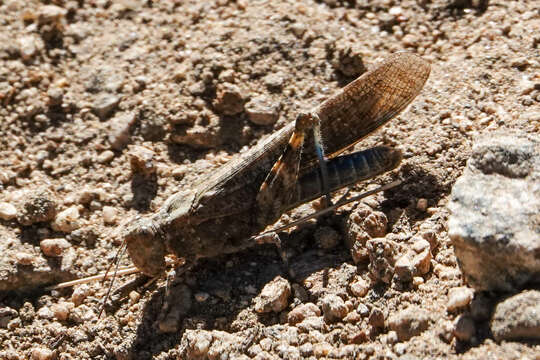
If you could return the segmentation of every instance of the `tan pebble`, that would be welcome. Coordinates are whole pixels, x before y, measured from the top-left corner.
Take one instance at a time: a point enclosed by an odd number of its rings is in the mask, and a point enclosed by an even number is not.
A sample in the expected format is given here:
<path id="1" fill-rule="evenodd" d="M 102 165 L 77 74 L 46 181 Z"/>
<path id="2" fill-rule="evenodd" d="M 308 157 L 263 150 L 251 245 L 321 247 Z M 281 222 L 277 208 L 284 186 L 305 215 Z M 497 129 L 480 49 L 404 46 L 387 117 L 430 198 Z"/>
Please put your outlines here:
<path id="1" fill-rule="evenodd" d="M 261 313 L 272 312 L 279 312 L 285 309 L 288 305 L 288 300 L 291 294 L 291 287 L 288 281 L 279 276 L 263 287 L 260 295 L 255 299 L 255 311 Z"/>
<path id="2" fill-rule="evenodd" d="M 15 257 L 17 264 L 22 265 L 26 265 L 24 266 L 30 265 L 33 263 L 35 256 L 31 254 L 23 252 L 17 252 L 15 255 Z"/>
<path id="3" fill-rule="evenodd" d="M 38 51 L 38 45 L 37 43 L 38 41 L 34 36 L 30 35 L 26 35 L 28 36 L 23 36 L 19 38 L 19 52 L 23 60 L 26 61 L 30 60 L 31 58 L 35 56 Z"/>
<path id="4" fill-rule="evenodd" d="M 56 215 L 54 222 L 52 222 L 51 226 L 55 231 L 59 231 L 68 233 L 79 228 L 80 226 L 79 218 L 80 218 L 79 210 L 77 206 L 71 206 Z"/>
<path id="5" fill-rule="evenodd" d="M 344 323 L 345 322 L 352 323 L 358 323 L 363 318 L 354 310 L 350 312 L 343 318 Z"/>
<path id="6" fill-rule="evenodd" d="M 389 9 L 389 14 L 396 17 L 402 15 L 403 11 L 402 7 L 396 6 Z"/>
<path id="7" fill-rule="evenodd" d="M 399 281 L 403 282 L 407 282 L 411 281 L 415 270 L 412 262 L 408 253 L 399 258 L 395 263 L 394 267 L 394 271 Z"/>
<path id="8" fill-rule="evenodd" d="M 326 356 L 333 350 L 333 348 L 330 344 L 326 342 L 321 342 L 323 343 L 318 343 L 313 345 L 313 352 L 314 356 L 318 358 Z"/>
<path id="9" fill-rule="evenodd" d="M 33 349 L 31 355 L 31 359 L 34 360 L 48 360 L 53 359 L 53 354 L 55 353 L 51 350 L 46 348 L 39 347 Z"/>
<path id="10" fill-rule="evenodd" d="M 428 203 L 427 199 L 423 198 L 420 198 L 417 200 L 416 209 L 423 212 L 426 211 L 427 207 L 428 207 Z"/>
<path id="11" fill-rule="evenodd" d="M 388 332 L 386 338 L 386 343 L 389 344 L 394 344 L 398 342 L 398 336 L 396 331 L 392 330 Z"/>
<path id="12" fill-rule="evenodd" d="M 422 238 L 418 237 L 414 237 L 413 239 L 414 241 L 411 246 L 411 249 L 415 251 L 416 253 L 420 253 L 425 250 L 428 249 L 430 249 L 430 243 L 426 240 Z"/>
<path id="13" fill-rule="evenodd" d="M 418 38 L 415 36 L 411 34 L 407 34 L 402 38 L 402 42 L 405 47 L 417 47 L 418 45 Z"/>
<path id="14" fill-rule="evenodd" d="M 133 303 L 138 301 L 140 299 L 141 295 L 136 291 L 132 291 L 129 293 L 129 297 L 130 299 Z"/>
<path id="15" fill-rule="evenodd" d="M 260 125 L 266 126 L 274 124 L 279 118 L 279 110 L 280 106 L 279 103 L 274 103 L 269 99 L 265 97 L 257 97 L 252 99 L 247 103 L 245 107 L 245 111 L 248 116 L 249 120 L 255 124 Z"/>
<path id="16" fill-rule="evenodd" d="M 66 240 L 62 238 L 58 238 L 54 239 L 45 239 L 40 242 L 40 247 L 42 251 L 45 256 L 54 257 L 58 257 L 62 256 L 66 249 L 70 248 L 71 244 Z"/>
<path id="17" fill-rule="evenodd" d="M 157 169 L 155 161 L 155 155 L 153 151 L 145 147 L 141 146 L 131 145 L 129 148 L 128 156 L 130 163 L 131 169 L 133 173 L 139 173 L 144 175 L 149 176 L 155 173 Z"/>
<path id="18" fill-rule="evenodd" d="M 420 286 L 420 285 L 424 284 L 424 278 L 420 276 L 414 276 L 413 279 L 412 284 L 416 287 Z"/>
<path id="19" fill-rule="evenodd" d="M 298 323 L 309 317 L 314 316 L 320 316 L 321 312 L 318 306 L 312 303 L 304 303 L 306 304 L 301 304 L 296 307 L 288 313 L 288 321 L 291 326 Z"/>
<path id="20" fill-rule="evenodd" d="M 38 10 L 38 20 L 40 24 L 46 24 L 59 22 L 67 13 L 67 10 L 61 7 L 54 5 L 42 5 Z"/>
<path id="21" fill-rule="evenodd" d="M 449 290 L 448 296 L 447 309 L 449 311 L 453 311 L 457 309 L 462 308 L 469 305 L 473 298 L 473 290 L 467 287 L 457 287 Z"/>
<path id="22" fill-rule="evenodd" d="M 88 296 L 91 294 L 91 290 L 88 285 L 84 284 L 83 285 L 77 286 L 74 290 L 71 297 L 71 301 L 73 302 L 76 307 L 81 305 L 86 298 Z"/>
<path id="23" fill-rule="evenodd" d="M 332 294 L 327 294 L 329 295 L 324 296 L 321 301 L 324 317 L 327 322 L 333 322 L 344 318 L 347 314 L 349 310 L 342 298 L 336 295 Z"/>
<path id="24" fill-rule="evenodd" d="M 74 304 L 72 302 L 62 301 L 53 305 L 52 304 L 51 309 L 54 315 L 54 317 L 60 321 L 64 321 L 68 319 L 70 311 L 74 308 Z"/>
<path id="25" fill-rule="evenodd" d="M 266 351 L 270 351 L 272 346 L 272 340 L 268 338 L 263 338 L 259 343 L 262 349 Z"/>
<path id="26" fill-rule="evenodd" d="M 212 333 L 205 331 L 195 331 L 192 336 L 188 336 L 191 340 L 189 344 L 189 355 L 196 357 L 204 357 L 209 351 L 212 340 Z"/>
<path id="27" fill-rule="evenodd" d="M 357 297 L 361 297 L 365 296 L 368 292 L 370 288 L 370 284 L 362 278 L 358 278 L 355 282 L 351 284 L 350 289 L 353 295 Z"/>
<path id="28" fill-rule="evenodd" d="M 424 275 L 428 273 L 430 269 L 431 265 L 431 261 L 432 257 L 430 249 L 430 244 L 428 241 L 418 237 L 411 247 L 416 254 L 412 257 L 412 264 L 414 268 L 414 275 Z"/>
<path id="29" fill-rule="evenodd" d="M 10 220 L 16 217 L 17 213 L 17 209 L 12 204 L 5 202 L 0 202 L 0 218 L 4 220 Z"/>
<path id="30" fill-rule="evenodd" d="M 54 316 L 54 314 L 52 310 L 47 306 L 42 306 L 37 312 L 37 316 L 42 319 L 52 319 Z"/>
<path id="31" fill-rule="evenodd" d="M 528 77 L 523 77 L 520 81 L 518 86 L 521 95 L 526 95 L 530 93 L 534 90 L 535 86 L 535 83 L 527 78 Z"/>
<path id="32" fill-rule="evenodd" d="M 102 210 L 102 214 L 104 223 L 107 224 L 115 224 L 116 222 L 116 217 L 117 213 L 116 208 L 109 206 L 104 206 Z"/>
<path id="33" fill-rule="evenodd" d="M 99 154 L 97 159 L 99 163 L 103 163 L 102 164 L 110 162 L 114 157 L 114 152 L 110 150 L 106 150 Z"/>

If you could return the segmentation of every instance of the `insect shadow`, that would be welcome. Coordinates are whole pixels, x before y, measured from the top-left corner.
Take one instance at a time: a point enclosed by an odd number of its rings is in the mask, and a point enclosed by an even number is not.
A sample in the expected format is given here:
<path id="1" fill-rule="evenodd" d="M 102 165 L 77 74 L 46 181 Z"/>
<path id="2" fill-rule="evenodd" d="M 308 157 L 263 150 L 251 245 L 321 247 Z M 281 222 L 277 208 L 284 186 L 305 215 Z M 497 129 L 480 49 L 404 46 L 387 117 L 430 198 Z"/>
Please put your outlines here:
<path id="1" fill-rule="evenodd" d="M 185 275 L 173 280 L 169 295 L 164 287 L 157 290 L 145 305 L 136 335 L 132 342 L 130 351 L 138 356 L 147 353 L 149 358 L 164 350 L 157 344 L 166 344 L 173 349 L 179 344 L 184 332 L 189 329 L 222 330 L 236 332 L 244 326 L 246 317 L 257 317 L 257 322 L 267 326 L 280 323 L 278 313 L 257 314 L 248 309 L 256 297 L 265 285 L 278 276 L 288 279 L 293 284 L 301 285 L 306 278 L 322 270 L 321 278 L 324 286 L 329 286 L 325 270 L 338 267 L 350 258 L 345 248 L 340 247 L 323 254 L 313 246 L 313 235 L 316 225 L 312 224 L 305 228 L 293 231 L 290 235 L 282 234 L 284 246 L 288 248 L 289 240 L 294 243 L 294 247 L 300 247 L 303 251 L 296 250 L 296 254 L 290 258 L 288 267 L 284 264 L 274 245 L 268 244 L 256 246 L 236 254 L 225 255 L 201 261 Z M 157 335 L 156 330 L 171 313 L 186 311 L 185 299 L 180 292 L 186 291 L 191 292 L 191 306 L 177 325 L 177 331 Z M 168 301 L 170 306 L 168 314 L 163 314 L 163 305 Z M 309 289 L 299 289 L 309 297 Z M 193 300 L 200 297 L 207 298 L 203 301 Z M 289 274 L 289 270 L 295 273 L 294 278 Z M 248 310 L 250 314 L 240 314 Z"/>

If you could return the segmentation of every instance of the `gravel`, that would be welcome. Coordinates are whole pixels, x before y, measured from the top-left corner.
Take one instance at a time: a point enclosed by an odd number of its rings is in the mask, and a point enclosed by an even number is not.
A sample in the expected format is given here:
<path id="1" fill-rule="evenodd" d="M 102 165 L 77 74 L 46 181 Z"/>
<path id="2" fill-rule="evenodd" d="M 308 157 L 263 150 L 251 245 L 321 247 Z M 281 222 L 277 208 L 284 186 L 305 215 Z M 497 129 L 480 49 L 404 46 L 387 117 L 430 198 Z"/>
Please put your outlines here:
<path id="1" fill-rule="evenodd" d="M 511 245 L 539 222 L 523 213 L 535 212 L 531 159 L 523 144 L 537 141 L 540 96 L 537 9 L 534 2 L 449 1 L 358 2 L 341 0 L 277 2 L 233 1 L 179 2 L 111 1 L 33 1 L 11 0 L 0 3 L 0 332 L 1 359 L 62 358 L 92 359 L 289 358 L 377 359 L 444 357 L 449 358 L 536 358 L 538 353 L 534 312 L 538 300 L 528 284 L 538 276 L 531 269 L 535 241 L 526 246 Z M 43 290 L 45 286 L 103 272 L 113 261 L 125 225 L 135 216 L 154 212 L 174 191 L 193 191 L 195 184 L 212 176 L 217 168 L 295 119 L 299 111 L 309 111 L 383 58 L 396 51 L 411 51 L 431 62 L 432 73 L 422 92 L 404 112 L 357 145 L 356 150 L 382 144 L 400 148 L 404 156 L 399 169 L 349 189 L 352 196 L 396 179 L 404 181 L 399 186 L 280 234 L 287 262 L 268 244 L 209 259 L 166 259 L 170 264 L 188 261 L 187 269 L 178 268 L 176 276 L 151 282 L 136 275 L 119 279 L 100 321 L 96 318 L 109 283 L 94 282 L 74 289 Z M 321 204 L 306 204 L 286 214 L 276 226 L 296 220 Z M 58 248 L 62 256 L 46 256 L 39 245 L 47 239 L 71 246 Z M 461 247 L 472 233 L 487 246 L 478 248 Z M 261 299 L 264 288 L 277 282 L 276 293 Z M 504 232 L 487 218 L 499 213 Z M 466 251 L 483 266 L 471 267 Z M 132 266 L 130 258 L 123 256 L 119 266 Z M 256 303 L 275 310 L 256 312 Z M 275 294 L 287 295 L 286 300 L 270 301 Z M 505 146 L 497 138 L 500 133 L 510 139 Z M 456 180 L 464 174 L 471 180 L 465 183 Z M 480 252 L 492 249 L 493 259 Z M 501 191 L 489 187 L 499 181 Z M 494 211 L 499 198 L 504 205 Z"/>

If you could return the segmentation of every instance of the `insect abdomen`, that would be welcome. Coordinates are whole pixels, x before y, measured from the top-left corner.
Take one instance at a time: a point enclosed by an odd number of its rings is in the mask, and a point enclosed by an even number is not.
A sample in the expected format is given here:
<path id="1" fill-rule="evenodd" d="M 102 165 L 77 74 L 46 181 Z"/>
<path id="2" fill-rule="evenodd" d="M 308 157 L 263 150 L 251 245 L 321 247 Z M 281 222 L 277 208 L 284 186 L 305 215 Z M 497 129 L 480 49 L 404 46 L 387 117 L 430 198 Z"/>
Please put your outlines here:
<path id="1" fill-rule="evenodd" d="M 399 150 L 384 146 L 379 146 L 373 148 L 330 159 L 327 163 L 328 175 L 328 193 L 337 190 L 354 183 L 371 178 L 396 168 L 400 163 L 402 156 Z M 306 202 L 322 196 L 326 193 L 323 183 L 322 176 L 319 166 L 315 165 L 311 170 L 300 177 L 297 185 L 296 194 L 296 199 L 289 209 Z"/>

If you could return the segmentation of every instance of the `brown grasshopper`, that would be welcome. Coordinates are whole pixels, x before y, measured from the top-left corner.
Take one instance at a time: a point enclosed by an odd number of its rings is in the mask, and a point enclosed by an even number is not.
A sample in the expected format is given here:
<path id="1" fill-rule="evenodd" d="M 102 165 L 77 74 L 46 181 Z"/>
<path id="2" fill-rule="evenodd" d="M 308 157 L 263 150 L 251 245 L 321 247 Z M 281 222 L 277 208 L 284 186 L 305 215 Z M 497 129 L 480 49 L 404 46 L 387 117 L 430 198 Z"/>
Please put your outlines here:
<path id="1" fill-rule="evenodd" d="M 192 187 L 170 196 L 156 213 L 146 216 L 137 216 L 127 227 L 123 237 L 134 265 L 144 274 L 154 277 L 165 271 L 165 256 L 170 253 L 191 263 L 200 258 L 235 252 L 255 244 L 253 237 L 278 220 L 283 213 L 299 205 L 356 182 L 374 177 L 397 167 L 401 160 L 401 151 L 389 147 L 380 146 L 346 155 L 337 156 L 398 114 L 419 94 L 430 73 L 430 63 L 411 53 L 396 53 L 340 90 L 334 95 L 309 112 L 299 114 L 296 120 L 262 141 L 249 151 L 218 169 L 214 175 Z"/>

